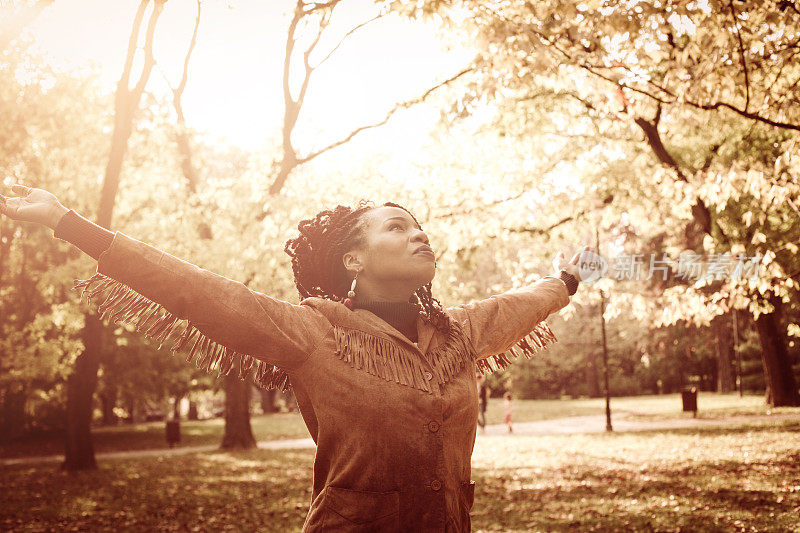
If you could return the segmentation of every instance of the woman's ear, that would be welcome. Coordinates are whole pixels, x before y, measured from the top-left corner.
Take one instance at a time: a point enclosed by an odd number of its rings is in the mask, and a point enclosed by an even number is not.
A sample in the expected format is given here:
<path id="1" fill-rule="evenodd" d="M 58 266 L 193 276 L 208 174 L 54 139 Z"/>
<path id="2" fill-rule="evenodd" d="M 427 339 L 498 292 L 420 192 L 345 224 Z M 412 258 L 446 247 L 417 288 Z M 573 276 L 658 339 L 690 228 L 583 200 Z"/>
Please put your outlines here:
<path id="1" fill-rule="evenodd" d="M 350 251 L 343 254 L 342 260 L 344 266 L 348 271 L 355 272 L 363 270 L 363 266 L 359 252 L 354 251 Z"/>

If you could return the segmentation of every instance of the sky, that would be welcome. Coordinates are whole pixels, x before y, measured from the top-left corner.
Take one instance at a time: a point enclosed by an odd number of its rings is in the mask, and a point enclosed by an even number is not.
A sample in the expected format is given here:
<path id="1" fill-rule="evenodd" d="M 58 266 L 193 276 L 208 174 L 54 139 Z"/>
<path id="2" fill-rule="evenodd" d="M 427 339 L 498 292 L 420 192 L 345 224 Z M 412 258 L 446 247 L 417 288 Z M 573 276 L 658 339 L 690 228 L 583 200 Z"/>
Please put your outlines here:
<path id="1" fill-rule="evenodd" d="M 283 110 L 281 81 L 287 29 L 295 2 L 291 0 L 203 0 L 198 42 L 191 60 L 188 84 L 183 99 L 187 122 L 194 128 L 247 149 L 257 149 L 280 132 Z M 458 45 L 447 51 L 435 21 L 419 22 L 388 16 L 369 25 L 351 36 L 322 67 L 315 72 L 295 135 L 321 146 L 360 125 L 381 119 L 395 102 L 416 96 L 457 72 L 475 55 L 473 51 Z M 58 0 L 48 7 L 27 30 L 40 51 L 44 52 L 52 65 L 73 69 L 95 68 L 103 85 L 111 92 L 120 76 L 138 0 Z M 188 0 L 168 0 L 157 25 L 153 52 L 159 67 L 152 73 L 147 90 L 166 95 L 169 90 L 165 77 L 174 87 L 179 81 L 196 14 L 196 2 Z M 347 0 L 338 7 L 312 61 L 323 57 L 346 31 L 377 13 L 370 0 Z M 430 108 L 408 112 L 421 130 L 432 127 L 438 115 Z M 409 135 L 402 118 L 391 121 L 383 135 L 400 139 Z M 141 50 L 134 65 L 141 68 Z M 145 17 L 140 44 L 144 40 Z"/>

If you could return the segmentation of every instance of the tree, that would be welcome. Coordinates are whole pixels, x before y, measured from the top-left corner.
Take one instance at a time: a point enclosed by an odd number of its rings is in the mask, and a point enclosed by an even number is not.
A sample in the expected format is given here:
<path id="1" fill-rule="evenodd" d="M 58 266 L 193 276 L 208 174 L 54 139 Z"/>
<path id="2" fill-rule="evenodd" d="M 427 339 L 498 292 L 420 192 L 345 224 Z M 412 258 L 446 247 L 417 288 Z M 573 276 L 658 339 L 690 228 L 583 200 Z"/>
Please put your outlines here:
<path id="1" fill-rule="evenodd" d="M 110 227 L 124 159 L 132 129 L 135 115 L 154 64 L 153 51 L 153 41 L 156 24 L 164 6 L 165 0 L 153 0 L 151 12 L 146 29 L 144 66 L 134 87 L 130 87 L 132 68 L 142 22 L 150 0 L 141 0 L 135 16 L 122 75 L 118 83 L 115 101 L 114 126 L 98 211 L 97 223 L 106 228 Z M 86 313 L 83 337 L 84 351 L 76 360 L 74 369 L 68 380 L 67 389 L 67 426 L 64 469 L 73 470 L 96 468 L 90 429 L 92 413 L 92 400 L 97 383 L 97 374 L 105 347 L 102 341 L 103 326 L 96 314 Z"/>
<path id="2" fill-rule="evenodd" d="M 500 87 L 514 91 L 515 97 L 536 99 L 544 93 L 574 101 L 581 114 L 592 118 L 594 132 L 568 126 L 566 133 L 636 138 L 630 128 L 637 128 L 652 155 L 668 172 L 655 175 L 673 180 L 670 190 L 690 199 L 690 219 L 683 234 L 687 248 L 719 254 L 726 250 L 763 255 L 775 268 L 766 282 L 753 287 L 743 283 L 718 283 L 705 289 L 675 286 L 663 292 L 666 305 L 675 308 L 680 297 L 690 296 L 706 303 L 704 316 L 683 313 L 681 318 L 705 321 L 725 311 L 718 302 L 735 300 L 740 308 L 748 307 L 757 321 L 762 313 L 764 362 L 770 392 L 767 399 L 775 405 L 800 405 L 796 383 L 789 369 L 785 330 L 775 309 L 774 300 L 786 300 L 795 283 L 797 265 L 793 256 L 772 257 L 770 248 L 792 242 L 793 232 L 770 232 L 777 240 L 753 241 L 768 233 L 753 230 L 749 239 L 732 239 L 733 219 L 725 211 L 751 211 L 767 195 L 773 215 L 781 219 L 780 228 L 785 230 L 794 216 L 789 203 L 775 200 L 798 195 L 797 184 L 775 165 L 794 151 L 791 139 L 800 126 L 797 108 L 799 68 L 793 59 L 798 49 L 798 11 L 785 2 L 675 3 L 647 4 L 564 2 L 511 3 L 499 5 L 465 1 L 458 4 L 472 16 L 458 15 L 473 31 L 484 48 L 480 65 L 484 82 L 478 93 L 495 94 Z M 446 15 L 451 4 L 435 2 L 409 7 L 397 1 L 398 8 L 416 12 L 437 11 Z M 754 150 L 753 138 L 771 138 L 777 150 Z M 752 196 L 735 194 L 743 181 L 757 190 Z M 719 126 L 715 129 L 703 128 L 704 137 L 694 132 L 704 119 Z M 764 179 L 754 179 L 744 165 L 752 165 L 764 173 Z M 701 151 L 681 142 L 680 138 L 700 140 Z M 714 185 L 723 181 L 722 192 Z"/>
<path id="3" fill-rule="evenodd" d="M 277 172 L 269 189 L 271 195 L 277 195 L 294 169 L 337 147 L 344 145 L 363 132 L 386 124 L 396 112 L 424 101 L 438 89 L 450 84 L 472 70 L 468 67 L 426 91 L 416 98 L 397 103 L 389 109 L 381 120 L 355 128 L 337 140 L 317 149 L 308 151 L 304 154 L 299 154 L 292 138 L 314 71 L 322 65 L 336 52 L 346 39 L 359 30 L 388 14 L 384 9 L 370 19 L 353 27 L 318 61 L 313 64 L 311 57 L 329 24 L 335 8 L 340 4 L 342 0 L 333 0 L 326 2 L 311 2 L 304 0 L 297 1 L 288 29 L 284 57 L 282 83 L 284 100 L 284 114 L 282 132 L 282 157 L 277 166 Z M 310 36 L 310 44 L 302 51 L 303 73 L 296 97 L 292 92 L 292 64 L 298 39 L 298 28 L 303 26 L 316 26 L 316 32 Z"/>
<path id="4" fill-rule="evenodd" d="M 0 6 L 0 13 L 5 14 L 0 21 L 0 52 L 8 49 L 11 44 L 18 39 L 22 31 L 38 17 L 47 7 L 53 3 L 53 0 L 22 0 L 20 1 L 10 1 Z"/>
<path id="5" fill-rule="evenodd" d="M 256 441 L 253 435 L 250 423 L 250 415 L 249 411 L 252 385 L 249 381 L 243 380 L 233 372 L 224 378 L 226 399 L 225 406 L 225 429 L 221 445 L 222 449 L 248 449 L 256 446 Z"/>
<path id="6" fill-rule="evenodd" d="M 55 247 L 47 231 L 0 220 L 0 412 L 0 436 L 8 440 L 31 430 L 63 430 L 63 378 L 81 348 L 79 334 L 84 321 L 68 290 L 69 284 L 88 263 L 77 250 Z M 107 126 L 107 100 L 100 95 L 94 78 L 69 75 L 51 67 L 23 40 L 18 40 L 2 54 L 0 73 L 0 111 L 5 118 L 0 129 L 0 167 L 8 185 L 14 180 L 57 192 L 63 201 L 83 212 L 92 211 L 84 194 L 104 163 L 100 155 L 106 139 L 103 128 Z"/>

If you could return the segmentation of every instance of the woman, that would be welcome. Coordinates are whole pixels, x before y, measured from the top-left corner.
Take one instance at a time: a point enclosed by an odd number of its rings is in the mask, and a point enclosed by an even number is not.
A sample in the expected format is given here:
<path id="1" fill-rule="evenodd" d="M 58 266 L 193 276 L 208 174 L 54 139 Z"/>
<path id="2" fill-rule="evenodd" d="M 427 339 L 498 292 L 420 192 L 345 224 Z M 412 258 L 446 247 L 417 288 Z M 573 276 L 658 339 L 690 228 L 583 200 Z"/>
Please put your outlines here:
<path id="1" fill-rule="evenodd" d="M 256 381 L 264 387 L 292 388 L 305 422 L 318 448 L 314 462 L 312 502 L 304 525 L 305 531 L 468 531 L 475 483 L 470 480 L 470 460 L 476 435 L 478 404 L 474 373 L 506 366 L 518 350 L 529 356 L 556 339 L 543 319 L 566 305 L 578 286 L 577 254 L 567 263 L 560 252 L 554 262 L 560 276 L 546 276 L 530 286 L 469 304 L 443 308 L 430 292 L 436 261 L 425 233 L 412 215 L 398 204 L 339 206 L 298 223 L 299 235 L 286 243 L 301 301 L 299 305 L 283 302 L 181 260 L 118 232 L 112 233 L 80 217 L 44 190 L 15 185 L 12 190 L 21 197 L 0 198 L 0 211 L 14 220 L 42 223 L 54 229 L 55 236 L 73 243 L 98 260 L 97 274 L 75 286 L 102 300 L 99 310 L 104 317 L 136 323 L 139 330 L 163 343 L 173 338 L 173 352 L 186 348 L 199 365 L 225 373 L 236 365 L 242 378 L 255 366 Z"/>
<path id="2" fill-rule="evenodd" d="M 513 433 L 512 417 L 513 411 L 513 404 L 512 397 L 510 392 L 505 392 L 504 397 L 504 422 L 506 425 L 509 433 Z"/>

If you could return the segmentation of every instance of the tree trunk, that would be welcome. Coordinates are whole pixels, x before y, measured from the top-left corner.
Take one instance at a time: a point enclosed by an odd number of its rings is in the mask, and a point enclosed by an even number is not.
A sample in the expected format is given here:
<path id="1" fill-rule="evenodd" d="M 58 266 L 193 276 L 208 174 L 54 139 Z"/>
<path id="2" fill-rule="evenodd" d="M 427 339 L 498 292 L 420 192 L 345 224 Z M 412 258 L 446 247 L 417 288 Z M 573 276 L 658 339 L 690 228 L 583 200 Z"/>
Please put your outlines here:
<path id="1" fill-rule="evenodd" d="M 585 370 L 586 381 L 588 385 L 588 395 L 593 398 L 597 398 L 602 396 L 602 393 L 600 385 L 600 378 L 598 370 L 600 362 L 600 358 L 599 353 L 592 352 L 588 354 Z"/>
<path id="2" fill-rule="evenodd" d="M 772 406 L 800 406 L 800 396 L 793 373 L 790 356 L 786 348 L 785 329 L 781 325 L 782 302 L 780 298 L 773 295 L 768 298 L 775 308 L 773 312 L 759 315 L 755 323 L 759 335 L 767 390 L 767 403 Z"/>
<path id="3" fill-rule="evenodd" d="M 180 407 L 181 401 L 184 397 L 181 395 L 176 395 L 174 398 L 173 410 L 173 414 L 172 416 L 174 420 L 179 420 L 181 415 L 180 411 Z"/>
<path id="4" fill-rule="evenodd" d="M 82 336 L 84 350 L 76 360 L 74 368 L 67 382 L 67 391 L 65 459 L 62 468 L 70 471 L 96 468 L 91 431 L 91 422 L 93 410 L 92 400 L 97 381 L 97 375 L 102 347 L 102 325 L 96 315 L 88 314 L 85 317 L 85 324 Z"/>
<path id="5" fill-rule="evenodd" d="M 729 328 L 732 314 L 728 313 L 717 317 L 712 321 L 712 326 L 715 338 L 715 348 L 717 368 L 716 392 L 720 393 L 729 393 L 735 390 L 735 379 L 732 364 L 734 353 L 732 334 L 730 327 Z"/>
<path id="6" fill-rule="evenodd" d="M 23 384 L 19 383 L 9 383 L 0 393 L 0 443 L 9 441 L 23 434 L 26 426 L 25 408 L 26 392 Z"/>
<path id="7" fill-rule="evenodd" d="M 224 378 L 225 390 L 225 431 L 221 446 L 224 449 L 247 449 L 256 447 L 256 442 L 250 426 L 250 412 L 249 408 L 251 385 L 249 381 L 240 380 L 236 372 L 233 371 Z"/>
<path id="8" fill-rule="evenodd" d="M 276 402 L 278 390 L 276 389 L 259 389 L 261 404 L 262 411 L 265 413 L 274 413 L 278 412 L 278 407 Z"/>
<path id="9" fill-rule="evenodd" d="M 114 410 L 116 406 L 118 391 L 116 384 L 110 383 L 106 383 L 103 393 L 101 394 L 102 412 L 102 421 L 103 425 L 116 425 L 118 421 Z"/>
<path id="10" fill-rule="evenodd" d="M 129 85 L 134 56 L 136 51 L 140 28 L 149 0 L 141 0 L 134 21 L 129 40 L 127 55 L 122 75 L 118 83 L 115 99 L 114 129 L 112 135 L 111 146 L 103 183 L 96 223 L 106 228 L 110 227 L 124 159 L 135 113 L 155 62 L 152 53 L 153 36 L 156 23 L 162 11 L 165 0 L 155 0 L 146 31 L 145 60 L 139 79 L 132 90 Z M 86 324 L 83 334 L 85 350 L 76 360 L 73 372 L 68 381 L 67 392 L 67 438 L 64 468 L 70 470 L 96 468 L 90 430 L 90 423 L 92 411 L 92 398 L 95 391 L 102 347 L 102 325 L 94 314 L 88 312 L 85 317 Z"/>

